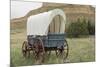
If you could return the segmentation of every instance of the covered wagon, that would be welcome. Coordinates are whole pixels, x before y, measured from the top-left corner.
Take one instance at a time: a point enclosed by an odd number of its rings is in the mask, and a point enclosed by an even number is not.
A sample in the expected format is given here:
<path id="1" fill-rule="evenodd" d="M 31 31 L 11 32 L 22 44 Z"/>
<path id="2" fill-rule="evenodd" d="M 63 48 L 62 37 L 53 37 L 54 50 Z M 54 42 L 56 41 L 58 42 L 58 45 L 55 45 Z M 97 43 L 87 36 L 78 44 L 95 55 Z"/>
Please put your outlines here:
<path id="1" fill-rule="evenodd" d="M 64 14 L 63 10 L 59 9 L 55 9 L 51 10 L 47 12 L 42 13 L 35 15 L 29 17 L 27 21 L 27 41 L 24 41 L 23 45 L 22 46 L 22 51 L 24 56 L 27 56 L 25 55 L 30 54 L 30 51 L 34 51 L 33 52 L 35 56 L 35 58 L 38 58 L 40 56 L 44 57 L 45 53 L 46 54 L 50 55 L 52 50 L 53 51 L 54 51 L 57 56 L 62 55 L 63 55 L 63 59 L 67 58 L 68 54 L 68 45 L 67 43 L 65 29 L 66 19 L 65 12 Z"/>

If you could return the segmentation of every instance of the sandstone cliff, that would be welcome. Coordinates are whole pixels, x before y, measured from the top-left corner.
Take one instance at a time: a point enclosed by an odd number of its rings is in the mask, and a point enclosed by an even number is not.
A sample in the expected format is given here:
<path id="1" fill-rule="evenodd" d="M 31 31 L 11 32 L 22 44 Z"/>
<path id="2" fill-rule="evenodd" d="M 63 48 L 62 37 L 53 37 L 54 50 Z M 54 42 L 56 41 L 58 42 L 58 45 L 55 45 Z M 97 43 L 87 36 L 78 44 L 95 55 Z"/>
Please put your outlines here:
<path id="1" fill-rule="evenodd" d="M 25 25 L 26 21 L 27 23 L 27 18 L 32 15 L 38 14 L 44 12 L 57 8 L 58 8 L 62 9 L 65 13 L 66 14 L 67 22 L 71 22 L 75 21 L 79 18 L 84 18 L 88 20 L 89 20 L 94 23 L 95 21 L 95 8 L 90 5 L 78 5 L 68 4 L 54 3 L 43 3 L 43 6 L 41 8 L 34 10 L 29 11 L 29 13 L 28 13 L 23 17 L 11 19 L 11 24 L 11 27 L 15 27 L 18 23 L 18 22 L 22 22 L 24 24 L 21 24 L 22 26 Z M 21 27 L 19 24 L 18 28 L 20 26 Z M 12 22 L 16 22 L 14 23 L 12 23 Z"/>

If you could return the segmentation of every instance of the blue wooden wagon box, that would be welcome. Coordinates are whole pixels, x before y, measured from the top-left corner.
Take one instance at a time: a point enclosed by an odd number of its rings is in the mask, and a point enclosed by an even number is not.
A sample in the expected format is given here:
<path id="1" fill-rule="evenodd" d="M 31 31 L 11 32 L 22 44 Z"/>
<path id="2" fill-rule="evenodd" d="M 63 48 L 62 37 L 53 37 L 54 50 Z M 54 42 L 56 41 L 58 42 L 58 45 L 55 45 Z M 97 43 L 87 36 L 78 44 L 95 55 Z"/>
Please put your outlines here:
<path id="1" fill-rule="evenodd" d="M 58 34 L 50 33 L 48 35 L 43 38 L 44 47 L 56 47 L 61 48 L 59 47 L 64 46 L 65 36 L 65 34 L 60 34 L 56 33 Z"/>
<path id="2" fill-rule="evenodd" d="M 64 33 L 61 34 L 57 33 L 50 33 L 46 36 L 41 36 L 37 35 L 37 37 L 40 37 L 42 39 L 44 47 L 47 47 L 49 48 L 52 47 L 50 48 L 55 47 L 60 48 L 62 45 L 64 47 L 65 46 L 64 43 L 66 40 L 66 34 Z M 33 43 L 35 39 L 34 35 L 30 35 L 26 38 L 29 38 L 27 39 L 30 44 L 33 44 Z M 30 45 L 30 46 L 31 46 L 32 45 Z"/>

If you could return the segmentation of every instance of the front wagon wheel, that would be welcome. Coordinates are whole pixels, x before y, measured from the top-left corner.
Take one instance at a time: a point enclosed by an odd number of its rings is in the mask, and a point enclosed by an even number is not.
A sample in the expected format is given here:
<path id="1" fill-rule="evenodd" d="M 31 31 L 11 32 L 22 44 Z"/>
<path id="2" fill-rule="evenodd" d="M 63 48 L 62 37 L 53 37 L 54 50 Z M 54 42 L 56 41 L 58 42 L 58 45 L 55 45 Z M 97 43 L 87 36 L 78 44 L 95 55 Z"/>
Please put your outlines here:
<path id="1" fill-rule="evenodd" d="M 66 39 L 64 43 L 65 47 L 64 45 L 63 57 L 63 62 L 66 63 L 67 61 L 68 56 L 69 52 L 69 47 L 67 42 Z"/>
<path id="2" fill-rule="evenodd" d="M 63 44 L 65 45 L 63 47 L 62 45 L 59 49 L 58 47 L 58 53 L 57 51 L 58 56 L 61 60 L 60 59 L 60 63 L 64 63 L 68 62 L 67 59 L 69 51 L 69 49 L 67 41 L 65 40 Z"/>
<path id="3" fill-rule="evenodd" d="M 69 52 L 69 47 L 67 41 L 65 41 L 66 43 L 67 50 L 66 48 L 67 52 L 66 57 L 67 59 Z"/>

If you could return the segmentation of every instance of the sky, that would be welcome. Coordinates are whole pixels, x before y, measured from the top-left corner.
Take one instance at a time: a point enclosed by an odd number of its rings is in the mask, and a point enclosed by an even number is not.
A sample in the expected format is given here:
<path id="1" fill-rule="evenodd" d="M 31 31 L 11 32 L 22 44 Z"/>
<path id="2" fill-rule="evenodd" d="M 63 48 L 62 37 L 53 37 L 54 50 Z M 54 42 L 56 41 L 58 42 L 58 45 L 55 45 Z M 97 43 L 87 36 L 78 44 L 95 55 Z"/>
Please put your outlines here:
<path id="1" fill-rule="evenodd" d="M 30 10 L 33 10 L 41 7 L 42 5 L 42 3 L 38 2 L 31 2 L 17 1 L 11 1 L 11 19 L 22 17 L 26 15 Z"/>
<path id="2" fill-rule="evenodd" d="M 32 10 L 42 7 L 42 3 L 40 2 L 36 2 L 32 1 L 34 2 L 29 1 L 31 2 L 23 1 L 11 1 L 11 19 L 22 17 L 26 15 L 30 10 Z M 95 7 L 95 5 L 92 6 Z"/>

